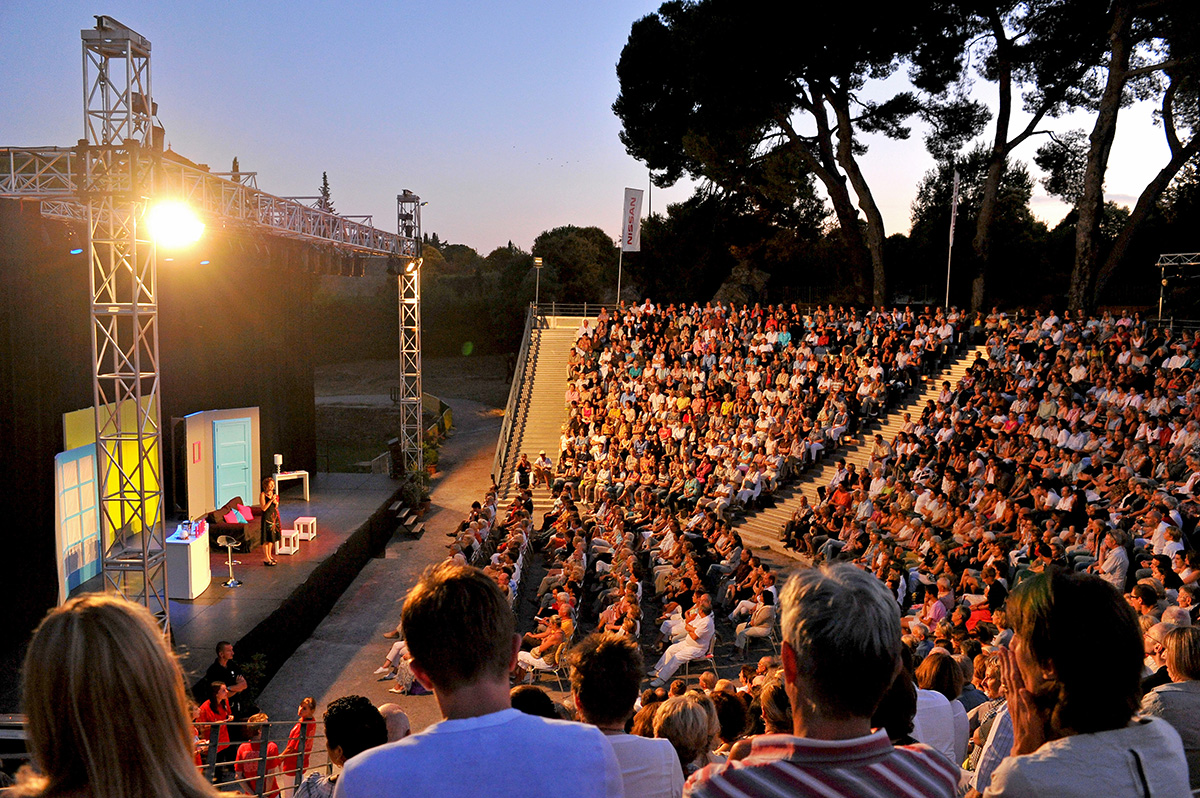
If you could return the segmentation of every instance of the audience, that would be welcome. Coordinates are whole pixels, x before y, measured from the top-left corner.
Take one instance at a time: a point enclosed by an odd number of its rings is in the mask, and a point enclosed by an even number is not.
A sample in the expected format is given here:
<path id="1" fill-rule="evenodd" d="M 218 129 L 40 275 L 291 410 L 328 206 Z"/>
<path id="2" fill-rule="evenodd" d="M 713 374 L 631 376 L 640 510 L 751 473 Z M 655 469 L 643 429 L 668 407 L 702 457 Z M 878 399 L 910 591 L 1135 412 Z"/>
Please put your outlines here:
<path id="1" fill-rule="evenodd" d="M 921 783 L 920 795 L 956 796 L 958 770 L 926 745 L 893 746 L 885 730 L 872 731 L 871 717 L 901 669 L 899 610 L 883 585 L 871 575 L 847 565 L 799 570 L 788 582 L 781 597 L 783 636 L 782 656 L 785 682 L 792 710 L 793 736 L 776 735 L 754 739 L 748 757 L 699 771 L 688 781 L 685 796 L 761 796 L 792 794 L 801 789 L 812 794 L 866 795 L 892 793 L 898 780 Z"/>
<path id="2" fill-rule="evenodd" d="M 985 796 L 1131 796 L 1188 794 L 1188 767 L 1179 733 L 1167 722 L 1153 716 L 1134 717 L 1139 705 L 1142 648 L 1137 622 L 1126 601 L 1102 579 L 1087 575 L 1054 571 L 1034 576 L 1015 588 L 1009 599 L 1009 613 L 1015 632 L 1013 648 L 1001 652 L 1001 672 L 1012 729 L 1012 747 L 992 773 Z"/>
<path id="3" fill-rule="evenodd" d="M 388 743 L 387 721 L 368 699 L 359 695 L 351 695 L 337 699 L 328 705 L 323 716 L 327 752 L 331 765 L 343 768 L 346 762 L 363 752 Z M 300 785 L 295 794 L 295 798 L 331 798 L 341 786 L 339 774 L 328 775 L 315 771 Z"/>
<path id="4" fill-rule="evenodd" d="M 1136 316 L 980 313 L 971 332 L 984 348 L 957 382 L 944 380 L 890 440 L 863 429 L 954 357 L 968 321 L 953 310 L 799 309 L 780 306 L 657 306 L 648 300 L 581 324 L 569 363 L 565 425 L 556 458 L 522 456 L 513 500 L 501 509 L 494 486 L 450 534 L 447 563 L 426 573 L 407 599 L 395 644 L 376 674 L 432 689 L 445 720 L 413 736 L 398 705 L 385 705 L 387 747 L 354 757 L 383 740 L 338 721 L 355 717 L 346 702 L 326 711 L 328 747 L 342 778 L 311 774 L 296 795 L 488 794 L 655 795 L 694 795 L 771 795 L 786 768 L 796 786 L 816 778 L 836 793 L 901 771 L 920 774 L 921 795 L 950 795 L 961 765 L 965 785 L 984 795 L 1177 794 L 1199 785 L 1198 667 L 1200 560 L 1193 533 L 1200 510 L 1200 335 L 1153 328 Z M 216 728 L 217 781 L 228 781 L 233 761 L 250 789 L 262 782 L 261 715 L 251 717 L 248 743 L 226 723 L 254 712 L 230 644 L 220 643 L 195 720 L 202 746 Z M 780 487 L 832 455 L 816 495 L 795 501 L 779 534 L 784 545 L 816 563 L 777 589 L 775 574 L 733 528 L 744 515 L 777 501 Z M 682 664 L 713 652 L 718 624 L 737 661 L 773 629 L 782 617 L 781 656 L 743 667 L 736 684 L 706 670 L 695 689 L 673 676 Z M 575 713 L 588 726 L 521 715 L 515 708 L 553 719 L 560 710 L 542 689 L 510 687 L 508 674 L 553 668 L 561 655 L 570 668 Z M 310 765 L 316 703 L 306 698 L 280 758 L 282 792 Z M 25 771 L 18 794 L 57 794 L 67 760 L 44 762 L 41 776 Z M 650 690 L 639 699 L 642 632 L 661 637 Z M 514 635 L 513 611 L 523 594 L 537 599 L 537 621 L 522 638 Z M 839 448 L 861 443 L 870 456 L 864 466 L 846 462 Z M 550 491 L 550 510 L 534 519 L 533 491 Z M 541 555 L 547 575 L 530 587 L 526 574 Z M 161 794 L 212 794 L 200 781 Z M 865 772 L 850 754 L 868 750 L 876 768 Z M 578 628 L 597 632 L 567 652 Z M 85 794 L 115 794 L 101 778 Z M 118 794 L 156 794 L 122 783 Z M 157 779 L 176 765 L 145 766 Z M 265 743 L 269 772 L 274 766 L 274 743 Z"/>
<path id="5" fill-rule="evenodd" d="M 1166 664 L 1171 681 L 1157 687 L 1143 696 L 1140 713 L 1165 719 L 1180 734 L 1188 764 L 1189 786 L 1194 791 L 1200 788 L 1200 629 L 1188 626 L 1170 630 L 1165 634 Z"/>
<path id="6" fill-rule="evenodd" d="M 344 798 L 410 795 L 504 795 L 553 793 L 557 796 L 623 796 L 621 773 L 612 749 L 601 732 L 587 725 L 528 716 L 510 707 L 509 674 L 515 664 L 520 644 L 509 603 L 494 581 L 476 569 L 445 563 L 427 569 L 405 599 L 401 622 L 415 678 L 432 691 L 444 720 L 404 739 L 347 761 L 335 792 Z"/>
<path id="7" fill-rule="evenodd" d="M 193 732 L 186 712 L 187 700 L 182 675 L 174 655 L 168 649 L 160 627 L 145 608 L 111 596 L 92 594 L 73 598 L 51 611 L 38 627 L 29 645 L 23 667 L 23 697 L 28 745 L 35 764 L 22 767 L 16 784 L 6 796 L 85 796 L 89 798 L 207 798 L 218 795 L 202 777 L 193 760 Z"/>
<path id="8" fill-rule="evenodd" d="M 571 694 L 580 720 L 597 726 L 606 736 L 620 765 L 625 795 L 646 798 L 676 798 L 682 794 L 684 779 L 680 761 L 673 746 L 666 741 L 625 733 L 626 725 L 632 716 L 642 673 L 643 660 L 636 641 L 610 632 L 588 636 L 570 652 Z M 645 707 L 653 711 L 657 703 Z"/>
<path id="9" fill-rule="evenodd" d="M 379 705 L 378 710 L 385 721 L 388 743 L 395 742 L 408 736 L 411 732 L 411 727 L 409 717 L 399 705 L 390 702 Z"/>

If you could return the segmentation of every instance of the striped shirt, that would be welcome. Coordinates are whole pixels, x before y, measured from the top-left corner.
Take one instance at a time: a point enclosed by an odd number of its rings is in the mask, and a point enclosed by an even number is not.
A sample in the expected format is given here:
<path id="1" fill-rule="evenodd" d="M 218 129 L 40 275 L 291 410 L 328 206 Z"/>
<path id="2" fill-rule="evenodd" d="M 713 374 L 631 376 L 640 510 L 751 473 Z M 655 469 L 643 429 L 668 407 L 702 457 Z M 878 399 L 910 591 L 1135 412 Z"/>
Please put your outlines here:
<path id="1" fill-rule="evenodd" d="M 751 754 L 743 760 L 707 767 L 693 775 L 685 785 L 684 796 L 694 798 L 780 798 L 796 796 L 887 798 L 904 795 L 913 798 L 955 798 L 959 770 L 933 749 L 924 744 L 894 747 L 883 729 L 867 736 L 843 740 L 821 740 L 781 735 L 761 735 L 753 738 Z"/>

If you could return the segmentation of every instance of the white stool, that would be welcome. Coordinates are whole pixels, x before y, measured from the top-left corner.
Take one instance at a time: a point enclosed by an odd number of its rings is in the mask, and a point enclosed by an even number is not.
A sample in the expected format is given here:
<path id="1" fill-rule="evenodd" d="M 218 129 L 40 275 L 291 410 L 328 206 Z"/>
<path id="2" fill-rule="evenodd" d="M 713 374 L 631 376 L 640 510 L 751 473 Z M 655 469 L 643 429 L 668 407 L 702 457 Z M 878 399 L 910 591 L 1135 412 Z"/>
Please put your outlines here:
<path id="1" fill-rule="evenodd" d="M 276 553 L 282 555 L 292 555 L 299 551 L 300 545 L 300 541 L 299 532 L 295 529 L 282 529 L 280 541 L 276 547 Z"/>
<path id="2" fill-rule="evenodd" d="M 297 534 L 301 540 L 310 541 L 316 537 L 317 533 L 317 518 L 308 516 L 302 516 L 296 519 L 294 526 Z"/>

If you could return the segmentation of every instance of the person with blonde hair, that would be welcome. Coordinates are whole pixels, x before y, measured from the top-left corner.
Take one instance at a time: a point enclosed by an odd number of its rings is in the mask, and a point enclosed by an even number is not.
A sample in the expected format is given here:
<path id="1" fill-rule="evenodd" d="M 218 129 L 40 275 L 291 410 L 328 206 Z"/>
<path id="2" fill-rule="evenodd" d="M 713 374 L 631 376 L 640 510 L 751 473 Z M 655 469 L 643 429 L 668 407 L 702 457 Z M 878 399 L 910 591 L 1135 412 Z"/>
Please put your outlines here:
<path id="1" fill-rule="evenodd" d="M 660 704 L 654 716 L 653 730 L 655 737 L 669 740 L 677 753 L 685 778 L 697 771 L 707 761 L 708 747 L 713 735 L 709 712 L 700 700 L 700 695 L 692 692 L 669 698 Z"/>
<path id="2" fill-rule="evenodd" d="M 262 751 L 262 740 L 263 732 L 269 721 L 269 717 L 264 713 L 257 713 L 248 717 L 247 733 L 248 741 L 240 745 L 237 751 L 235 768 L 241 790 L 250 794 L 272 794 L 276 792 L 276 772 L 279 766 L 279 751 L 276 743 L 268 741 L 266 747 L 265 773 L 260 773 L 260 764 L 263 760 Z"/>
<path id="3" fill-rule="evenodd" d="M 1200 628 L 1187 626 L 1168 630 L 1164 637 L 1166 665 L 1171 681 L 1145 694 L 1141 703 L 1141 713 L 1161 718 L 1169 722 L 1181 736 L 1188 765 L 1190 788 L 1194 791 L 1200 788 Z"/>
<path id="4" fill-rule="evenodd" d="M 11 796 L 73 796 L 77 798 L 211 798 L 219 794 L 203 778 L 193 762 L 193 732 L 187 713 L 188 703 L 180 667 L 166 644 L 161 629 L 146 609 L 111 595 L 92 594 L 75 597 L 49 613 L 36 630 L 27 652 L 23 669 L 23 698 L 29 746 L 35 766 L 22 768 Z M 121 707 L 124 711 L 106 712 L 103 707 Z"/>

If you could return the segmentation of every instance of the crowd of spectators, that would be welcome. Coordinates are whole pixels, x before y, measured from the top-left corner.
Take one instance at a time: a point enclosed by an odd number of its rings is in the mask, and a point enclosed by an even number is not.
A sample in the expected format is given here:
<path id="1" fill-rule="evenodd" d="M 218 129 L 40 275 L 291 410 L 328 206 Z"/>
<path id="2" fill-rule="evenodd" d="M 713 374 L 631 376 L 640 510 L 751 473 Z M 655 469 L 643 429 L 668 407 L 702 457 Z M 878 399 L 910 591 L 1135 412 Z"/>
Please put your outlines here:
<path id="1" fill-rule="evenodd" d="M 919 795 L 1184 795 L 1200 786 L 1200 562 L 1193 532 L 1200 513 L 1200 338 L 1152 328 L 1135 317 L 927 313 L 723 307 L 660 308 L 648 302 L 580 326 L 565 399 L 570 412 L 558 456 L 521 457 L 513 502 L 501 509 L 494 485 L 452 535 L 447 562 L 427 572 L 408 597 L 384 670 L 403 692 L 415 684 L 432 691 L 446 720 L 394 746 L 336 745 L 346 777 L 314 776 L 297 795 L 506 794 L 552 790 L 562 795 L 867 795 L 904 780 Z M 987 346 L 957 385 L 948 384 L 889 441 L 875 434 L 865 469 L 837 462 L 814 502 L 799 501 L 780 541 L 814 563 L 785 580 L 741 542 L 735 519 L 837 447 L 944 364 L 964 339 Z M 239 683 L 230 650 L 217 649 L 220 672 L 194 715 L 200 737 L 217 741 L 216 760 L 253 789 L 290 758 L 289 770 L 306 767 L 315 703 L 301 703 L 294 739 L 283 752 L 254 735 L 266 716 L 250 715 L 248 739 L 236 746 L 225 734 Z M 51 670 L 25 688 L 40 775 L 27 775 L 19 794 L 56 794 L 86 778 L 113 778 L 52 751 L 52 701 L 82 687 Z M 131 628 L 87 644 L 99 653 L 133 635 L 150 661 L 166 652 L 142 639 L 152 620 L 109 599 L 66 604 L 44 623 L 29 652 L 50 662 L 76 634 L 110 614 Z M 175 697 L 154 709 L 166 718 L 161 746 L 179 736 L 183 686 L 172 660 L 151 687 Z M 178 777 L 168 794 L 210 794 L 171 755 L 139 777 L 149 784 Z M 527 683 L 543 670 L 570 676 L 570 699 L 561 707 Z M 717 627 L 729 629 L 737 679 L 716 678 Z M 537 611 L 529 629 L 516 629 L 513 609 L 532 591 Z M 532 491 L 545 487 L 554 496 L 551 510 L 535 520 Z M 679 666 L 702 660 L 698 684 L 674 678 Z M 331 761 L 340 703 L 324 715 Z M 762 637 L 771 647 L 755 666 L 741 661 Z M 585 731 L 540 717 L 567 716 L 597 728 Z M 93 712 L 69 733 L 95 733 Z M 463 755 L 474 763 L 470 775 L 454 770 Z M 59 668 L 83 667 L 60 655 Z"/>
<path id="2" fill-rule="evenodd" d="M 543 584 L 547 602 L 578 603 L 583 622 L 640 640 L 643 615 L 653 606 L 662 658 L 651 672 L 661 687 L 681 660 L 712 655 L 708 615 L 734 623 L 736 655 L 744 657 L 750 638 L 771 636 L 778 595 L 769 567 L 741 545 L 732 513 L 760 501 L 782 482 L 834 449 L 842 438 L 942 365 L 960 340 L 987 347 L 958 384 L 943 383 L 937 398 L 909 416 L 892 441 L 875 434 L 867 468 L 838 464 L 812 504 L 803 499 L 781 534 L 784 544 L 816 562 L 847 561 L 875 574 L 899 604 L 921 712 L 913 733 L 968 769 L 971 786 L 984 790 L 1011 734 L 1000 678 L 1000 648 L 1014 633 L 1004 611 L 1009 590 L 1038 573 L 1062 570 L 1096 573 L 1124 596 L 1143 618 L 1146 711 L 1162 715 L 1165 700 L 1183 707 L 1192 694 L 1185 666 L 1167 672 L 1167 636 L 1196 621 L 1200 559 L 1190 537 L 1200 510 L 1192 494 L 1200 474 L 1199 338 L 1148 327 L 1137 316 L 1058 317 L 1056 313 L 979 314 L 972 320 L 938 311 L 855 314 L 831 309 L 803 316 L 782 308 L 657 308 L 649 302 L 580 328 L 565 399 L 570 413 L 556 462 L 541 455 L 529 471 L 555 492 L 555 504 L 541 528 L 549 550 L 572 555 L 574 579 Z M 1174 711 L 1192 758 L 1200 749 L 1200 728 L 1185 728 Z"/>

